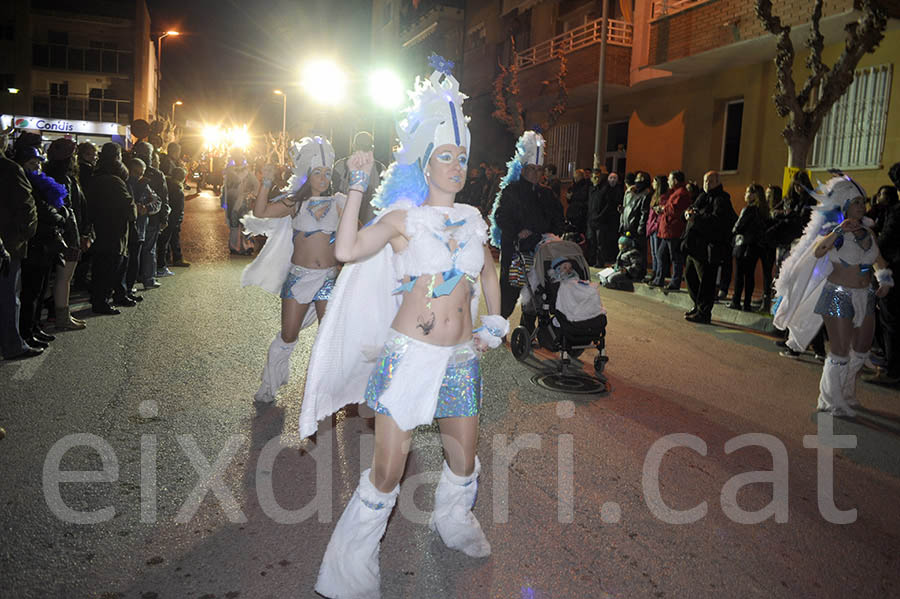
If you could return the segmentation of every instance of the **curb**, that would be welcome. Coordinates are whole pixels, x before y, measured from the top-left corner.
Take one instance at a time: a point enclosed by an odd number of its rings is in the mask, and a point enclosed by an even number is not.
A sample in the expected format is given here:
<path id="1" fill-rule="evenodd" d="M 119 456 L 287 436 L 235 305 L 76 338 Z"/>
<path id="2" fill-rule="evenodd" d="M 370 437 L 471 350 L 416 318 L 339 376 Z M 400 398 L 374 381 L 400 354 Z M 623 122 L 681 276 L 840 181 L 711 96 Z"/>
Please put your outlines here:
<path id="1" fill-rule="evenodd" d="M 772 318 L 769 314 L 762 312 L 745 312 L 729 308 L 723 303 L 717 301 L 712 312 L 712 320 L 733 325 L 771 335 L 777 335 L 779 331 L 774 327 Z M 634 283 L 634 294 L 661 302 L 686 311 L 693 307 L 693 303 L 685 286 L 678 291 L 667 291 L 641 283 Z M 602 288 L 607 292 L 623 294 L 628 294 L 632 292 Z M 591 268 L 592 280 L 596 280 L 596 273 L 601 269 Z"/>

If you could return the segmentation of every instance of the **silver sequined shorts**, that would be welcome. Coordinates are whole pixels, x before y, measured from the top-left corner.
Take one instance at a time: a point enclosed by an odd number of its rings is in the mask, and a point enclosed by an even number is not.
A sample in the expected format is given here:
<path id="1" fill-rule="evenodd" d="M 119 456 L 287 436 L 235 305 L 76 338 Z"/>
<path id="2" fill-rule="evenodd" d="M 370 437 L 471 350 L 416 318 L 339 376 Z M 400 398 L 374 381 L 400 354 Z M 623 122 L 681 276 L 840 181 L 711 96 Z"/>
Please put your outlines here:
<path id="1" fill-rule="evenodd" d="M 863 318 L 874 313 L 876 300 L 875 292 L 871 287 L 861 288 L 844 287 L 827 281 L 814 309 L 815 313 L 824 316 L 847 318 L 853 319 L 856 327 L 861 326 Z"/>
<path id="2" fill-rule="evenodd" d="M 452 347 L 451 354 L 440 388 L 434 418 L 465 417 L 478 415 L 482 398 L 482 382 L 479 357 L 471 341 Z M 408 350 L 416 351 L 414 345 L 419 342 L 395 331 L 386 343 L 381 355 L 376 361 L 375 368 L 370 376 L 364 396 L 368 407 L 380 414 L 391 415 L 387 407 L 380 403 L 379 399 L 390 384 L 400 362 Z"/>
<path id="3" fill-rule="evenodd" d="M 337 268 L 319 269 L 310 269 L 292 263 L 282 287 L 280 298 L 285 299 L 293 299 L 302 304 L 307 304 L 314 301 L 329 301 L 337 276 Z"/>

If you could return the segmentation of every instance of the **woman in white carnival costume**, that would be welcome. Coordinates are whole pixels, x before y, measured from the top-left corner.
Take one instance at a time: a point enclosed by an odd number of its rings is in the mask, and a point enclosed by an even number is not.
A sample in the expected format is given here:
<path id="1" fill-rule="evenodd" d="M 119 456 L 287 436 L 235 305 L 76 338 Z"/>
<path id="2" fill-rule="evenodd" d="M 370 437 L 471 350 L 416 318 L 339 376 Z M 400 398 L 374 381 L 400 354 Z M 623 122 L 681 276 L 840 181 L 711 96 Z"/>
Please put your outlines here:
<path id="1" fill-rule="evenodd" d="M 829 337 L 830 349 L 821 375 L 817 409 L 841 417 L 853 417 L 859 404 L 855 397 L 856 378 L 869 354 L 875 327 L 874 307 L 876 298 L 885 296 L 894 284 L 891 271 L 882 257 L 870 227 L 872 222 L 864 218 L 866 195 L 863 189 L 847 175 L 839 173 L 812 194 L 819 202 L 803 236 L 784 263 L 776 284 L 775 327 L 789 330 L 788 347 L 803 352 L 824 322 Z M 878 284 L 877 290 L 872 289 L 873 275 Z"/>
<path id="2" fill-rule="evenodd" d="M 288 382 L 290 371 L 290 356 L 296 345 L 300 329 L 323 317 L 337 275 L 339 262 L 335 257 L 333 240 L 346 200 L 344 194 L 330 194 L 334 150 L 328 140 L 318 136 L 313 138 L 307 137 L 293 143 L 290 152 L 294 165 L 293 175 L 289 181 L 290 190 L 270 200 L 267 196 L 275 174 L 274 166 L 268 165 L 264 168 L 263 181 L 250 214 L 241 221 L 248 233 L 268 235 L 269 239 L 258 256 L 243 272 L 241 286 L 256 285 L 282 298 L 281 329 L 270 345 L 260 387 L 255 395 L 255 401 L 272 402 L 279 388 Z M 309 310 L 312 303 L 316 311 Z"/>
<path id="3" fill-rule="evenodd" d="M 399 491 L 413 428 L 439 419 L 445 456 L 430 524 L 447 546 L 476 558 L 490 555 L 490 545 L 471 510 L 475 502 L 480 464 L 476 454 L 478 414 L 482 396 L 480 352 L 498 346 L 509 325 L 499 314 L 499 285 L 487 241 L 487 226 L 477 208 L 453 202 L 465 183 L 470 136 L 461 106 L 464 99 L 446 61 L 433 55 L 430 62 L 437 69 L 427 80 L 418 80 L 411 95 L 412 105 L 397 127 L 401 145 L 372 202 L 379 211 L 373 224 L 357 231 L 357 215 L 372 163 L 372 153 L 354 154 L 347 162 L 352 174 L 350 192 L 336 238 L 336 256 L 345 263 L 312 351 L 300 419 L 301 438 L 314 433 L 318 422 L 348 403 L 365 403 L 375 411 L 375 452 L 371 468 L 365 470 L 329 541 L 314 589 L 328 598 L 380 598 L 379 545 Z M 481 326 L 472 330 L 478 307 L 477 281 L 480 276 L 489 316 L 481 316 Z"/>

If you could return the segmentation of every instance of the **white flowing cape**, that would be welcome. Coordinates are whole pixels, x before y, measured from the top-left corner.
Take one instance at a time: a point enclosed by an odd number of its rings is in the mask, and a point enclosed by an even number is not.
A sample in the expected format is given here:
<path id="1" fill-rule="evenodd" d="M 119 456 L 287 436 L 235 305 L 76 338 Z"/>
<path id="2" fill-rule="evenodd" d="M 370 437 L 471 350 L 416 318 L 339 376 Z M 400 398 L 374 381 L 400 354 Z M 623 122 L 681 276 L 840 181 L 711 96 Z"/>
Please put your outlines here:
<path id="1" fill-rule="evenodd" d="M 401 297 L 392 293 L 399 283 L 392 266 L 393 249 L 388 245 L 365 261 L 345 265 L 337 280 L 311 352 L 299 422 L 301 438 L 305 438 L 316 432 L 318 422 L 349 403 L 363 403 L 365 389 L 376 358 L 380 353 L 389 333 L 390 327 L 401 303 Z"/>
<path id="2" fill-rule="evenodd" d="M 819 234 L 827 223 L 824 210 L 816 209 L 807 224 L 803 234 L 784 262 L 775 284 L 776 306 L 773 323 L 776 328 L 789 331 L 787 345 L 796 352 L 804 352 L 823 324 L 822 316 L 813 311 L 833 267 L 827 255 L 820 258 L 815 258 L 815 250 L 820 238 Z"/>
<path id="3" fill-rule="evenodd" d="M 290 268 L 294 248 L 293 244 L 291 216 L 276 218 L 259 218 L 247 213 L 241 220 L 248 235 L 264 235 L 269 238 L 258 256 L 243 270 L 241 278 L 241 287 L 257 286 L 272 294 L 280 296 L 281 289 Z M 308 309 L 300 328 L 305 328 L 316 322 L 316 313 L 314 309 Z"/>

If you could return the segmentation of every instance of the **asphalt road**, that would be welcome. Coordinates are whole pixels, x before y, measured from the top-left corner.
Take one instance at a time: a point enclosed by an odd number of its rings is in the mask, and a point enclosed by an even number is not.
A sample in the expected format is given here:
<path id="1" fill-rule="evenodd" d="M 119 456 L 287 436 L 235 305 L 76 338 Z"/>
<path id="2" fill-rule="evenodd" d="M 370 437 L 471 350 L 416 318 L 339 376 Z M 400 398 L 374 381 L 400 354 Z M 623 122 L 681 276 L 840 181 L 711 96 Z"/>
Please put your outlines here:
<path id="1" fill-rule="evenodd" d="M 820 367 L 815 361 L 781 359 L 769 338 L 737 328 L 687 325 L 677 309 L 629 293 L 602 291 L 608 312 L 609 394 L 578 397 L 544 390 L 530 382 L 536 367 L 552 365 L 547 354 L 531 365 L 517 362 L 505 347 L 484 357 L 485 392 L 478 449 L 483 467 L 476 513 L 493 547 L 493 556 L 478 561 L 447 549 L 425 525 L 441 457 L 434 426 L 417 431 L 401 498 L 382 544 L 382 586 L 384 598 L 549 599 L 620 597 L 884 597 L 900 595 L 900 399 L 897 392 L 861 384 L 858 397 L 867 408 L 857 422 L 833 421 L 834 432 L 856 447 L 825 451 L 836 440 L 816 439 L 815 404 Z M 292 379 L 273 406 L 252 403 L 268 344 L 279 327 L 279 301 L 257 289 L 239 289 L 239 275 L 249 259 L 227 255 L 227 230 L 216 199 L 206 194 L 188 202 L 184 239 L 186 257 L 193 262 L 120 316 L 90 317 L 87 330 L 61 334 L 44 356 L 24 362 L 0 362 L 0 423 L 8 432 L 0 447 L 0 596 L 7 598 L 308 598 L 332 527 L 367 464 L 373 443 L 370 422 L 349 409 L 311 440 L 299 441 L 297 427 L 305 369 L 316 328 L 304 331 L 293 357 Z M 778 508 L 755 519 L 747 513 L 765 509 L 774 501 Z"/>

